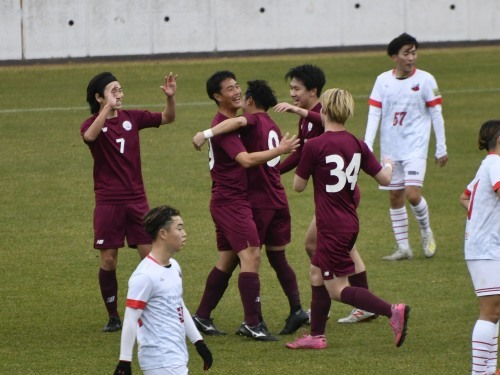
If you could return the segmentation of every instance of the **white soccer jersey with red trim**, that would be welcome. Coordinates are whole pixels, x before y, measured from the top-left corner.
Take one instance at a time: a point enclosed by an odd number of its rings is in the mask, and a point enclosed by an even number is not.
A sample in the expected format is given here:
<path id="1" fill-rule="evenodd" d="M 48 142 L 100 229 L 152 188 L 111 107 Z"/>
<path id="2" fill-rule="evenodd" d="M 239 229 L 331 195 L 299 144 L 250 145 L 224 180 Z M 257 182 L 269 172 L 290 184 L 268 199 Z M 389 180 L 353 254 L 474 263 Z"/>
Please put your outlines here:
<path id="1" fill-rule="evenodd" d="M 394 160 L 401 161 L 416 158 L 427 158 L 431 127 L 432 123 L 429 108 L 442 105 L 442 99 L 436 82 L 433 76 L 429 73 L 421 70 L 415 69 L 414 73 L 406 79 L 396 79 L 393 70 L 382 73 L 377 78 L 370 96 L 369 105 L 382 109 L 380 137 L 380 149 L 382 157 L 388 157 Z M 367 144 L 373 144 L 373 140 L 367 140 Z"/>
<path id="2" fill-rule="evenodd" d="M 170 259 L 170 267 L 164 267 L 157 263 L 152 257 L 147 256 L 138 266 L 129 280 L 126 307 L 144 309 L 138 324 L 137 335 L 139 364 L 142 370 L 187 365 L 188 357 L 183 311 L 182 272 L 178 263 L 175 259 Z"/>
<path id="3" fill-rule="evenodd" d="M 465 192 L 470 198 L 465 231 L 465 260 L 489 259 L 494 260 L 500 260 L 500 200 L 495 191 L 500 189 L 500 156 L 496 154 L 489 154 L 482 162 L 480 167 L 475 177 L 467 187 Z"/>

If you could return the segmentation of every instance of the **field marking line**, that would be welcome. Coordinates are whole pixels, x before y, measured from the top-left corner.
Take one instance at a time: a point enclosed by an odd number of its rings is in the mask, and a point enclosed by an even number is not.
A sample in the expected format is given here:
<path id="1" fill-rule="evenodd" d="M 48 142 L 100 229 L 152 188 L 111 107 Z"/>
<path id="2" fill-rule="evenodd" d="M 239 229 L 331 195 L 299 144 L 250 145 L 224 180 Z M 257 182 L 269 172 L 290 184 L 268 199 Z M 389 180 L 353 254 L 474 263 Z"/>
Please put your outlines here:
<path id="1" fill-rule="evenodd" d="M 89 106 L 79 106 L 77 107 L 51 107 L 29 108 L 0 109 L 0 114 L 25 113 L 36 112 L 54 112 L 71 111 L 88 110 Z M 442 91 L 442 95 L 467 94 L 495 92 L 500 92 L 500 88 L 491 88 L 489 89 L 472 89 L 452 90 Z M 175 104 L 179 107 L 204 106 L 212 105 L 212 101 L 204 101 L 202 102 L 183 102 Z M 144 104 L 138 105 L 130 104 L 124 108 L 131 108 L 164 107 L 164 104 Z M 355 99 L 361 99 L 368 98 L 368 95 L 353 95 Z"/>

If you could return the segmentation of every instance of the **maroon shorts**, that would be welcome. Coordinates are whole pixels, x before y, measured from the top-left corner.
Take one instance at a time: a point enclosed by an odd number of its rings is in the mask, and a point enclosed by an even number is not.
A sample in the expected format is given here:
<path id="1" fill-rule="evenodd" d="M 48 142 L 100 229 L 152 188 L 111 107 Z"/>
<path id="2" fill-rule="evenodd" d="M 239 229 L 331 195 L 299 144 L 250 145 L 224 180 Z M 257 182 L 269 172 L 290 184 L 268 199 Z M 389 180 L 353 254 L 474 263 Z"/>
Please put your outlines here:
<path id="1" fill-rule="evenodd" d="M 284 246 L 291 242 L 291 218 L 288 208 L 276 209 L 267 209 L 253 208 L 253 217 L 257 227 L 261 244 L 271 246 Z"/>
<path id="2" fill-rule="evenodd" d="M 228 251 L 232 250 L 238 252 L 249 247 L 260 247 L 259 237 L 255 223 L 253 219 L 251 208 L 249 202 L 234 202 L 230 204 L 223 205 L 210 203 L 210 210 L 216 229 L 217 248 L 221 251 Z"/>
<path id="3" fill-rule="evenodd" d="M 149 211 L 149 206 L 147 202 L 135 204 L 111 205 L 97 205 L 94 210 L 94 249 L 117 249 L 123 247 L 125 238 L 129 247 L 135 248 L 139 245 L 152 243 L 152 239 L 144 229 L 143 218 L 145 214 Z"/>
<path id="4" fill-rule="evenodd" d="M 317 249 L 312 257 L 311 264 L 321 269 L 322 275 L 324 280 L 331 280 L 335 276 L 339 277 L 354 274 L 355 270 L 354 262 L 351 260 L 350 252 L 354 245 L 355 244 L 358 233 L 322 233 L 318 232 L 317 237 Z"/>

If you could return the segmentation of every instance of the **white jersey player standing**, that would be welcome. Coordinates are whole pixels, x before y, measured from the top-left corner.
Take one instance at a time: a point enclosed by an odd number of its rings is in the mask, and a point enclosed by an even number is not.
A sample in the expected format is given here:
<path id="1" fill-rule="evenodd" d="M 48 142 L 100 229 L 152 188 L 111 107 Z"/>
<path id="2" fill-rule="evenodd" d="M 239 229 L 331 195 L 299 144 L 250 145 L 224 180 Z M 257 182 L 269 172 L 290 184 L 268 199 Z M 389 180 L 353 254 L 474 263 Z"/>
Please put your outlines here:
<path id="1" fill-rule="evenodd" d="M 183 301 L 182 274 L 179 263 L 171 257 L 182 248 L 186 239 L 182 218 L 175 208 L 165 205 L 150 210 L 143 219 L 146 231 L 153 240 L 152 250 L 137 267 L 130 278 L 121 340 L 119 361 L 114 374 L 119 375 L 131 374 L 132 353 L 136 338 L 138 343 L 138 356 L 140 368 L 145 375 L 188 375 L 188 353 L 186 345 L 186 335 L 193 344 L 204 362 L 204 370 L 208 370 L 213 362 L 211 353 L 204 342 Z"/>
<path id="2" fill-rule="evenodd" d="M 380 155 L 394 160 L 394 172 L 390 186 L 379 188 L 390 192 L 390 216 L 397 245 L 396 250 L 392 255 L 382 258 L 391 261 L 413 258 L 408 236 L 408 217 L 405 202 L 405 195 L 420 226 L 423 252 L 427 258 L 433 257 L 437 248 L 430 225 L 428 204 L 422 194 L 422 190 L 426 169 L 431 123 L 434 130 L 436 141 L 435 161 L 441 167 L 447 164 L 448 159 L 445 140 L 444 122 L 441 109 L 442 99 L 436 81 L 432 75 L 415 67 L 419 42 L 413 37 L 405 33 L 390 41 L 387 51 L 395 64 L 395 68 L 379 75 L 376 80 L 369 101 L 370 106 L 365 137 L 365 141 L 371 150 L 380 124 Z"/>
<path id="3" fill-rule="evenodd" d="M 471 342 L 472 352 L 472 374 L 500 374 L 500 370 L 496 370 L 497 363 L 500 310 L 500 120 L 492 120 L 484 123 L 479 131 L 479 149 L 485 149 L 488 154 L 482 162 L 474 178 L 460 197 L 461 204 L 468 210 L 465 232 L 465 258 L 467 265 L 480 306 L 480 313 L 473 330 Z"/>

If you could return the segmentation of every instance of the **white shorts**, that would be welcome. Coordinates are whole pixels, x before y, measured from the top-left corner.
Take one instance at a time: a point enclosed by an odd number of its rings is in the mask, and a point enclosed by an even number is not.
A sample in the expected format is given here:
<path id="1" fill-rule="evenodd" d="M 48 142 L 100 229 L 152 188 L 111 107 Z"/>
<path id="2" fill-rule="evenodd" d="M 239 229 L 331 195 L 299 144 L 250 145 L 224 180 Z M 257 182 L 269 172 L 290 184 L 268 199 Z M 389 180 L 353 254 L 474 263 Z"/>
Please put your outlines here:
<path id="1" fill-rule="evenodd" d="M 187 366 L 177 366 L 179 367 L 162 368 L 147 370 L 143 370 L 143 374 L 146 375 L 186 375 L 188 374 L 188 370 Z"/>
<path id="2" fill-rule="evenodd" d="M 379 186 L 379 190 L 403 190 L 407 186 L 416 186 L 423 187 L 423 184 L 426 172 L 427 160 L 425 159 L 415 158 L 417 159 L 413 159 L 402 161 L 394 161 L 393 175 L 390 184 L 387 186 Z"/>
<path id="3" fill-rule="evenodd" d="M 471 278 L 477 297 L 495 295 L 500 295 L 500 260 L 467 260 L 466 262 Z"/>

